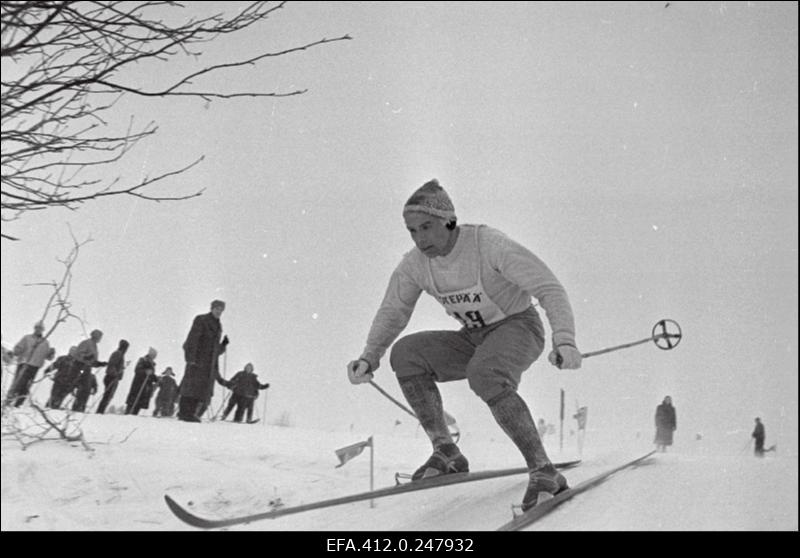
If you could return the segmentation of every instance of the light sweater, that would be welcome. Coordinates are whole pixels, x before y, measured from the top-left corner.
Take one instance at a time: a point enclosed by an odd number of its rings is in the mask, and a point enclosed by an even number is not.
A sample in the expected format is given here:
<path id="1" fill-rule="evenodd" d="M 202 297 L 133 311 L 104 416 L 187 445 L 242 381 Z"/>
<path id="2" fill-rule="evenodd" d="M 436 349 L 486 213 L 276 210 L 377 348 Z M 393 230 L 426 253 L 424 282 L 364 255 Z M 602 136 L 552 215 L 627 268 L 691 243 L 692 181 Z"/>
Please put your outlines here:
<path id="1" fill-rule="evenodd" d="M 548 267 L 533 253 L 498 230 L 482 225 L 461 225 L 458 238 L 453 248 L 447 255 L 430 259 L 416 247 L 404 255 L 401 261 L 392 274 L 383 300 L 373 320 L 361 358 L 369 362 L 373 370 L 378 368 L 382 357 L 409 322 L 418 298 L 423 291 L 437 298 L 436 293 L 448 293 L 471 287 L 478 282 L 478 259 L 480 268 L 481 280 L 487 296 L 508 316 L 524 311 L 532 306 L 531 297 L 535 298 L 545 310 L 552 332 L 553 346 L 565 344 L 576 346 L 573 314 L 566 291 Z M 476 244 L 475 227 L 479 227 Z"/>
<path id="2" fill-rule="evenodd" d="M 14 348 L 14 353 L 18 358 L 18 364 L 26 364 L 37 368 L 41 367 L 46 359 L 49 360 L 50 345 L 45 338 L 32 333 L 24 336 L 17 344 Z"/>

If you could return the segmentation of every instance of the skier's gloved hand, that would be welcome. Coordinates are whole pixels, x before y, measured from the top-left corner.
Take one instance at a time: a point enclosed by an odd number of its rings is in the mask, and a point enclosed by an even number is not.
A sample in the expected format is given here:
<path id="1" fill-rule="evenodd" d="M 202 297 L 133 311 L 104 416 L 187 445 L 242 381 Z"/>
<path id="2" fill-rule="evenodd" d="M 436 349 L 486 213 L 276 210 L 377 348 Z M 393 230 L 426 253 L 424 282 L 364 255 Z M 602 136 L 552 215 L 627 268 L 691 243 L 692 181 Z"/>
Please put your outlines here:
<path id="1" fill-rule="evenodd" d="M 582 362 L 582 356 L 579 350 L 574 346 L 565 344 L 561 344 L 552 350 L 548 357 L 550 363 L 560 369 L 580 369 Z"/>
<path id="2" fill-rule="evenodd" d="M 350 362 L 347 367 L 349 381 L 354 385 L 371 381 L 373 379 L 373 375 L 371 372 L 371 366 L 365 359 L 359 359 Z"/>
<path id="3" fill-rule="evenodd" d="M 226 334 L 223 338 L 221 344 L 227 346 L 229 343 L 229 339 L 227 335 Z"/>

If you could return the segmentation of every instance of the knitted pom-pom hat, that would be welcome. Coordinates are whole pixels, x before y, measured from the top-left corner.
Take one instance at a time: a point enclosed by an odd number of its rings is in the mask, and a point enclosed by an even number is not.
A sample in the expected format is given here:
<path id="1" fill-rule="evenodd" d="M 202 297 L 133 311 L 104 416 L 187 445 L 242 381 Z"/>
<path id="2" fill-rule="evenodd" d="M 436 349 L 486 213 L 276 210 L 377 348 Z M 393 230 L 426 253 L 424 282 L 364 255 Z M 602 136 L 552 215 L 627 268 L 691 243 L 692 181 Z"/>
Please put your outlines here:
<path id="1" fill-rule="evenodd" d="M 412 212 L 421 212 L 445 219 L 452 220 L 456 219 L 454 207 L 452 202 L 448 195 L 440 185 L 437 179 L 433 179 L 427 182 L 413 193 L 406 203 L 403 209 L 403 215 Z"/>

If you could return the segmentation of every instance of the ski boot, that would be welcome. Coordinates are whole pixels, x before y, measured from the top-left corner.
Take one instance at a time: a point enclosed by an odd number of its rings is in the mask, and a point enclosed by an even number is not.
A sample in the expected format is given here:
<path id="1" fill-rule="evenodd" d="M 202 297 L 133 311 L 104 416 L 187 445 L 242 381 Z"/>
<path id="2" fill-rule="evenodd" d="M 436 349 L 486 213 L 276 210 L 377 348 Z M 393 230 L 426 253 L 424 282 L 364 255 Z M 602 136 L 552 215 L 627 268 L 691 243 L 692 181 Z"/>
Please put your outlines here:
<path id="1" fill-rule="evenodd" d="M 469 466 L 468 461 L 461 453 L 457 446 L 451 443 L 447 443 L 439 446 L 425 463 L 413 473 L 411 480 L 416 481 L 446 474 L 465 472 L 469 472 Z"/>
<path id="2" fill-rule="evenodd" d="M 534 470 L 529 473 L 529 482 L 522 504 L 522 511 L 525 512 L 542 501 L 559 493 L 569 488 L 566 478 L 554 468 L 553 464 L 549 464 Z"/>

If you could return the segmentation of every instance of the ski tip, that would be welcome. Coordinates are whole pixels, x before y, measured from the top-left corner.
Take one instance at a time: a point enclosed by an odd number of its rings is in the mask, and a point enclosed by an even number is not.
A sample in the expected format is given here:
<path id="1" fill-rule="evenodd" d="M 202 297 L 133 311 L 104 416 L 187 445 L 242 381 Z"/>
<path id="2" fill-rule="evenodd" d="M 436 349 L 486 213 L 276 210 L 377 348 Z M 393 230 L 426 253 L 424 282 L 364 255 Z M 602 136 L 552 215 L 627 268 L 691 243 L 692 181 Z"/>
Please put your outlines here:
<path id="1" fill-rule="evenodd" d="M 164 497 L 166 503 L 168 507 L 177 517 L 181 518 L 185 515 L 185 511 L 181 505 L 179 504 L 172 498 L 169 495 L 165 494 Z"/>
<path id="2" fill-rule="evenodd" d="M 214 522 L 211 522 L 196 516 L 185 509 L 173 499 L 165 493 L 164 498 L 167 505 L 173 514 L 179 519 L 189 525 L 200 528 L 207 529 L 215 527 Z"/>

